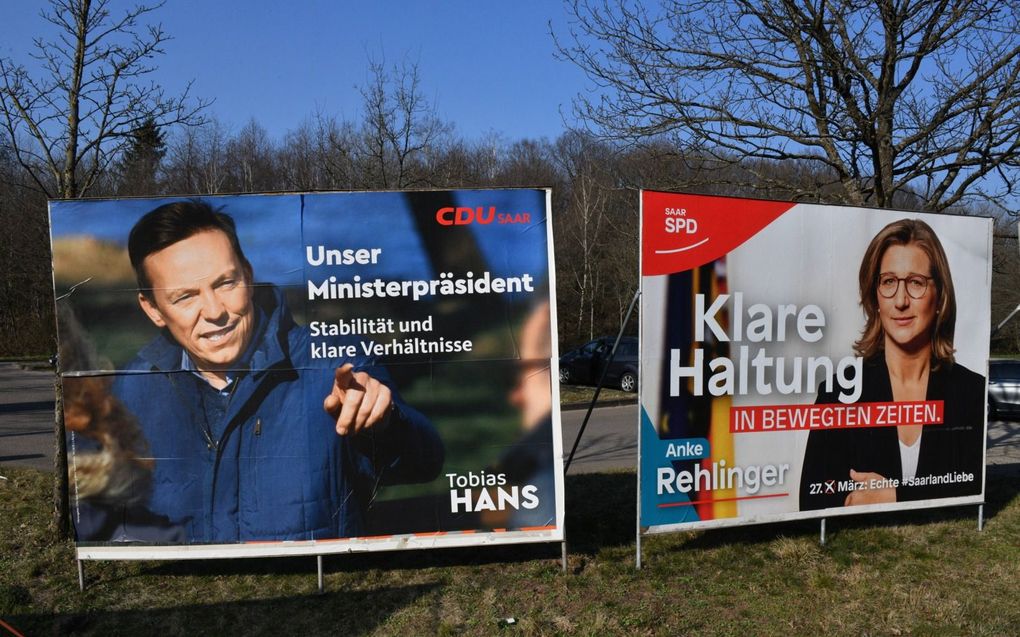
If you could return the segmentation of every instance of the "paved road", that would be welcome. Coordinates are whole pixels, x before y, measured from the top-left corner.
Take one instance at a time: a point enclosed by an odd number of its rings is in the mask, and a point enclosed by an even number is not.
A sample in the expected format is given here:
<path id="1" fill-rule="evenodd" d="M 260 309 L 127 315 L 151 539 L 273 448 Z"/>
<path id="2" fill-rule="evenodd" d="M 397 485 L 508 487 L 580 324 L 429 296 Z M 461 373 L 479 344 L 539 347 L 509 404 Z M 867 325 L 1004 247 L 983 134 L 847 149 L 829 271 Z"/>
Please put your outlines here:
<path id="1" fill-rule="evenodd" d="M 30 467 L 52 471 L 53 374 L 49 371 L 25 371 L 12 364 L 0 364 L 0 465 Z M 596 408 L 587 427 L 570 469 L 570 474 L 596 472 L 614 469 L 634 470 L 636 463 L 636 405 Z M 997 421 L 989 424 L 988 464 L 996 471 L 1004 471 L 1020 477 L 1020 422 Z M 585 414 L 585 410 L 569 410 L 562 413 L 564 454 L 568 455 Z"/>
<path id="2" fill-rule="evenodd" d="M 637 405 L 631 405 L 594 409 L 569 470 L 569 474 L 598 472 L 614 469 L 635 469 L 637 449 Z M 586 410 L 564 410 L 561 415 L 564 459 L 568 456 L 584 418 Z"/>
<path id="3" fill-rule="evenodd" d="M 0 364 L 0 465 L 26 467 L 52 471 L 53 463 L 54 375 L 52 371 L 26 371 L 12 364 Z"/>

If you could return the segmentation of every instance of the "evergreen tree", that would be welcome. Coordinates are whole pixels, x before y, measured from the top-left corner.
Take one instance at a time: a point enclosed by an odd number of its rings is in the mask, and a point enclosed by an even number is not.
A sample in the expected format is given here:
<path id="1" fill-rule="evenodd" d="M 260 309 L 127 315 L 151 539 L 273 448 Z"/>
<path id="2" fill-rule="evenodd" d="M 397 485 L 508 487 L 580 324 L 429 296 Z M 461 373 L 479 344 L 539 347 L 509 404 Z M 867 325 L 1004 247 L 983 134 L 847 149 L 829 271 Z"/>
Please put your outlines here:
<path id="1" fill-rule="evenodd" d="M 158 171 L 162 160 L 167 152 L 163 133 L 153 118 L 147 118 L 142 125 L 130 132 L 130 140 L 117 164 L 117 193 L 121 195 L 159 195 Z"/>

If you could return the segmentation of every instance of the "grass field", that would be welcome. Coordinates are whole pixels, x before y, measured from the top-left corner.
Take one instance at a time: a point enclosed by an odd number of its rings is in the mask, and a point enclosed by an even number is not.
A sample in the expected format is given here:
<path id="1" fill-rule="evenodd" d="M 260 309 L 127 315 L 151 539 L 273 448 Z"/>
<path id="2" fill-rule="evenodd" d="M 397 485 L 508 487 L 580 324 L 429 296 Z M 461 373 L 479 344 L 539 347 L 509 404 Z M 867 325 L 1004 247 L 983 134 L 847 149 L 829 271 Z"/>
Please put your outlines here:
<path id="1" fill-rule="evenodd" d="M 325 595 L 317 594 L 314 558 L 162 563 L 86 563 L 87 591 L 79 593 L 72 544 L 52 541 L 48 533 L 50 474 L 0 467 L 0 577 L 0 618 L 26 636 L 60 634 L 117 635 L 492 635 L 606 635 L 1016 635 L 1020 626 L 1020 485 L 1015 474 L 989 472 L 985 531 L 977 532 L 975 506 L 829 520 L 828 544 L 819 546 L 817 522 L 786 523 L 644 538 L 644 570 L 634 570 L 634 475 L 625 473 L 567 476 L 567 532 L 570 542 L 569 571 L 560 572 L 558 546 L 495 547 L 326 557 Z"/>

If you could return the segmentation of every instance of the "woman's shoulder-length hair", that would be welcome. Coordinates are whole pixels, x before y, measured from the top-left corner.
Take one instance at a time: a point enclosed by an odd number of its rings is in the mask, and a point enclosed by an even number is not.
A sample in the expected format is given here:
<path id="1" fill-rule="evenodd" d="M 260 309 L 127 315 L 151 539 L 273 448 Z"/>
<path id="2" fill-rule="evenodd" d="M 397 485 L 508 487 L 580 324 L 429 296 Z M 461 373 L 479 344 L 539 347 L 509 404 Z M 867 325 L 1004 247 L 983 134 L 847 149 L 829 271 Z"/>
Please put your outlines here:
<path id="1" fill-rule="evenodd" d="M 931 358 L 935 370 L 943 364 L 952 365 L 954 361 L 954 341 L 956 310 L 955 292 L 947 258 L 942 245 L 932 228 L 926 222 L 916 219 L 903 219 L 888 224 L 871 241 L 863 257 L 859 273 L 860 303 L 866 317 L 866 323 L 860 339 L 854 343 L 854 349 L 858 356 L 868 359 L 884 350 L 884 334 L 878 310 L 877 289 L 882 258 L 888 248 L 894 245 L 915 245 L 927 255 L 931 264 L 931 276 L 937 298 L 935 319 L 931 337 Z"/>

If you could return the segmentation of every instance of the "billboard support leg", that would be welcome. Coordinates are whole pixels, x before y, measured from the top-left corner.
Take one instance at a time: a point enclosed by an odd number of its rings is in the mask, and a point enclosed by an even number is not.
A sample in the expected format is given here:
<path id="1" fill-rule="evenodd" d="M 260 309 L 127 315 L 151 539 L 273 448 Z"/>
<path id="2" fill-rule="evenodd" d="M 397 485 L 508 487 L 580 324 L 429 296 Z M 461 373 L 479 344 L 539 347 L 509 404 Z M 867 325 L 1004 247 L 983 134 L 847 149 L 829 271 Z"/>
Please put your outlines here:
<path id="1" fill-rule="evenodd" d="M 566 573 L 568 568 L 567 546 L 567 542 L 564 540 L 561 544 L 561 566 L 562 572 Z"/>
<path id="2" fill-rule="evenodd" d="M 84 568 L 82 560 L 76 560 L 77 564 L 78 576 L 80 591 L 84 592 L 85 588 L 84 575 Z"/>
<path id="3" fill-rule="evenodd" d="M 983 504 L 978 505 L 978 526 L 977 528 L 979 532 L 983 531 L 983 521 L 984 523 L 983 514 Z"/>
<path id="4" fill-rule="evenodd" d="M 319 594 L 323 594 L 324 592 L 323 560 L 323 555 L 317 555 L 317 560 L 318 590 Z"/>
<path id="5" fill-rule="evenodd" d="M 821 518 L 820 523 L 820 545 L 825 547 L 826 541 L 826 518 Z"/>
<path id="6" fill-rule="evenodd" d="M 636 569 L 639 570 L 642 568 L 642 550 L 641 535 L 640 530 L 636 536 Z"/>

